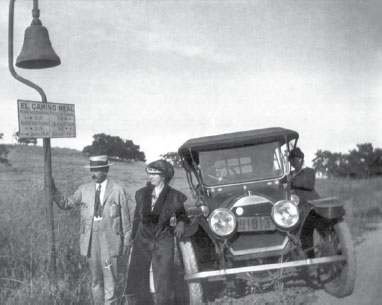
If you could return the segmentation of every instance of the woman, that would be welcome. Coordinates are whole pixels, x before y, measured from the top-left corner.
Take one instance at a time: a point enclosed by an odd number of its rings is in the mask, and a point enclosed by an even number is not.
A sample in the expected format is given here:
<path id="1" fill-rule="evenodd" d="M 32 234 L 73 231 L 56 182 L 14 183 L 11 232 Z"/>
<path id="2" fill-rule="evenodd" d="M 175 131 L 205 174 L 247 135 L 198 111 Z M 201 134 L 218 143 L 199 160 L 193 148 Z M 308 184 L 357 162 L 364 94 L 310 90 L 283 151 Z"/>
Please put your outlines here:
<path id="1" fill-rule="evenodd" d="M 136 192 L 136 200 L 137 206 L 135 214 L 134 225 L 132 235 L 134 239 L 126 289 L 126 293 L 128 296 L 129 303 L 146 305 L 152 303 L 150 291 L 150 268 L 152 265 L 153 277 L 153 284 L 155 292 L 154 296 L 155 304 L 159 304 L 168 305 L 173 303 L 174 295 L 173 287 L 174 243 L 174 234 L 179 239 L 184 233 L 184 223 L 188 220 L 183 205 L 187 198 L 184 194 L 170 187 L 169 183 L 174 175 L 174 170 L 171 164 L 164 160 L 158 160 L 149 164 L 146 169 L 149 179 L 147 185 Z"/>

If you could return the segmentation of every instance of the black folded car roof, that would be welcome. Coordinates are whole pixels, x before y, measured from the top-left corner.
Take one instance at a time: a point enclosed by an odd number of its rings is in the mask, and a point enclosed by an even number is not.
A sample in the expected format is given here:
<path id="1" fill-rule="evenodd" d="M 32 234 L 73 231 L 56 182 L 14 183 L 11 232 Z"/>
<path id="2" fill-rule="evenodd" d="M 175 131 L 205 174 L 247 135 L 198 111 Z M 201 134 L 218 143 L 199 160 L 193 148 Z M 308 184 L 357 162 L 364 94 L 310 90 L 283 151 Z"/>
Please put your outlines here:
<path id="1" fill-rule="evenodd" d="M 180 155 L 188 155 L 190 149 L 194 152 L 207 150 L 220 149 L 255 144 L 267 143 L 277 141 L 282 145 L 288 141 L 295 139 L 297 140 L 299 136 L 297 132 L 291 130 L 278 127 L 272 127 L 274 128 L 269 128 L 245 131 L 203 137 L 191 139 L 187 141 L 180 147 L 178 151 Z"/>

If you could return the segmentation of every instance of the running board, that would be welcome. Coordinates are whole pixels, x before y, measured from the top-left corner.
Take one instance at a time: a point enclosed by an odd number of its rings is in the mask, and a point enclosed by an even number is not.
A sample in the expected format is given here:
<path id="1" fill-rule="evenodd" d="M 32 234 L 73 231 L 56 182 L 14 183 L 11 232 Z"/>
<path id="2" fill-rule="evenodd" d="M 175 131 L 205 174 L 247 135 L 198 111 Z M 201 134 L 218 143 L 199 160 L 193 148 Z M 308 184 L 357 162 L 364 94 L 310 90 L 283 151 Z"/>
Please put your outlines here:
<path id="1" fill-rule="evenodd" d="M 282 269 L 313 265 L 322 264 L 326 264 L 335 262 L 346 261 L 346 255 L 338 255 L 336 256 L 330 256 L 326 257 L 294 261 L 281 263 L 269 264 L 252 266 L 236 268 L 225 269 L 221 270 L 207 271 L 200 272 L 187 275 L 184 276 L 185 280 L 191 280 L 203 279 L 213 277 L 219 277 L 241 273 L 252 272 L 257 272 L 278 269 Z"/>

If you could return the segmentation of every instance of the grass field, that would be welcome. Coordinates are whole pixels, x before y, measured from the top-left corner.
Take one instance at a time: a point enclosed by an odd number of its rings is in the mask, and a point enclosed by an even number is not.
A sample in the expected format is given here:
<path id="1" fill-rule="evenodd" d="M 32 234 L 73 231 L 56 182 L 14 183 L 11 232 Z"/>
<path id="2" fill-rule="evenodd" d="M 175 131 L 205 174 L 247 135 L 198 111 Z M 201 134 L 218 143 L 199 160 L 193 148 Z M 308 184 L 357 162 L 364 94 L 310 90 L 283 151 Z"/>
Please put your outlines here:
<path id="1" fill-rule="evenodd" d="M 0 204 L 0 304 L 51 304 L 52 300 L 58 304 L 91 304 L 90 278 L 85 259 L 79 256 L 79 214 L 77 210 L 62 211 L 54 207 L 56 245 L 57 249 L 58 294 L 49 299 L 49 283 L 47 278 L 48 252 L 45 208 L 41 191 L 43 187 L 43 153 L 41 147 L 29 147 L 17 145 L 8 147 L 12 167 L 0 166 L 1 197 Z M 336 196 L 344 202 L 347 212 L 346 218 L 350 225 L 354 238 L 359 242 L 364 232 L 373 229 L 372 223 L 381 219 L 382 211 L 382 192 L 381 187 L 382 179 L 358 180 L 319 180 L 315 183 L 320 196 Z M 90 172 L 82 166 L 89 164 L 87 158 L 80 152 L 68 149 L 52 149 L 53 175 L 57 185 L 64 194 L 72 194 L 80 184 L 90 181 Z M 131 195 L 146 183 L 145 163 L 114 162 L 108 177 L 125 185 Z M 189 202 L 192 202 L 183 170 L 177 170 L 172 186 L 188 194 Z"/>

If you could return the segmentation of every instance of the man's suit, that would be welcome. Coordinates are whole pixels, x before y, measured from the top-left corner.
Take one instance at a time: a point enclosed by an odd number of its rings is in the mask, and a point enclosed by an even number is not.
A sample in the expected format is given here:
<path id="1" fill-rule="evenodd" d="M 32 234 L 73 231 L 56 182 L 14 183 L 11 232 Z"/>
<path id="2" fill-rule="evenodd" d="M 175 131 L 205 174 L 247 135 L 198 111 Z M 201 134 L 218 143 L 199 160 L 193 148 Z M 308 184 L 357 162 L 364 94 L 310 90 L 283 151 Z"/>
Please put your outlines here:
<path id="1" fill-rule="evenodd" d="M 54 200 L 61 209 L 68 209 L 76 207 L 80 207 L 81 211 L 80 236 L 80 251 L 81 255 L 87 256 L 92 276 L 93 286 L 92 284 L 93 297 L 97 303 L 101 303 L 112 304 L 116 302 L 117 262 L 117 256 L 121 255 L 125 245 L 131 245 L 132 222 L 135 208 L 135 205 L 128 205 L 126 195 L 123 188 L 119 185 L 107 179 L 106 189 L 104 194 L 103 203 L 102 219 L 98 220 L 94 219 L 96 184 L 93 182 L 82 185 L 78 188 L 74 194 L 66 199 L 54 188 Z"/>

